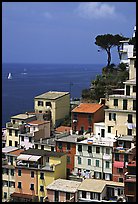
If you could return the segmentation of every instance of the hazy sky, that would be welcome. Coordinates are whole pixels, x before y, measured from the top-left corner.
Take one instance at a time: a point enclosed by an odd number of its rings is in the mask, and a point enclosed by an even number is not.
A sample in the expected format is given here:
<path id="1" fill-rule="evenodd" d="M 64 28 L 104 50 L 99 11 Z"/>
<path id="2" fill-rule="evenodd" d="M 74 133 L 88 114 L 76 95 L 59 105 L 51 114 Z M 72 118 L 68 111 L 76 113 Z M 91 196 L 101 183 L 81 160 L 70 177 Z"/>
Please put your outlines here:
<path id="1" fill-rule="evenodd" d="M 91 64 L 95 63 L 106 64 L 107 56 L 105 52 L 98 52 L 98 46 L 95 45 L 95 39 L 97 35 L 101 35 L 109 33 L 112 34 L 122 34 L 126 37 L 132 37 L 134 27 L 136 23 L 136 2 L 2 2 L 2 58 L 3 62 L 36 63 L 68 63 Z M 112 51 L 112 63 L 117 63 L 119 62 L 117 53 L 114 48 Z"/>

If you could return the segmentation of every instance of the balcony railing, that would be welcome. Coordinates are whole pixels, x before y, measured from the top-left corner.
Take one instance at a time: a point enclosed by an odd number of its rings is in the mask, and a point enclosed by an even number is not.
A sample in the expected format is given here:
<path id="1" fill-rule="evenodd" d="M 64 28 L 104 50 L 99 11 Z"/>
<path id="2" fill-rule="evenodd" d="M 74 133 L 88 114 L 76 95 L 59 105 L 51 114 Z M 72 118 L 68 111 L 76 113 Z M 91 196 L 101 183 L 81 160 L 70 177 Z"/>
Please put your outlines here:
<path id="1" fill-rule="evenodd" d="M 115 153 L 126 153 L 129 149 L 129 148 L 115 147 L 113 149 L 114 154 Z"/>

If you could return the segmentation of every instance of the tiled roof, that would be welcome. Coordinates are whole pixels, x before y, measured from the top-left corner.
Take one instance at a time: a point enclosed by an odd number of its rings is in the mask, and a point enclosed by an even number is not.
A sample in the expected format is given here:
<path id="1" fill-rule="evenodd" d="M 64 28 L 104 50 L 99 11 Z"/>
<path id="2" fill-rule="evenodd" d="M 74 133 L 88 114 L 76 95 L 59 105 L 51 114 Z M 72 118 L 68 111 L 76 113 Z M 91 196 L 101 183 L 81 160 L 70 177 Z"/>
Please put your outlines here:
<path id="1" fill-rule="evenodd" d="M 63 126 L 59 126 L 61 127 L 56 128 L 56 132 L 68 132 L 73 129 L 72 128 L 72 127 Z"/>
<path id="2" fill-rule="evenodd" d="M 46 187 L 47 189 L 52 190 L 56 190 L 66 192 L 74 193 L 76 192 L 78 188 L 81 183 L 81 182 L 70 180 L 62 179 L 58 179 L 54 181 Z"/>
<path id="3" fill-rule="evenodd" d="M 73 109 L 72 112 L 83 113 L 94 113 L 102 107 L 104 106 L 97 103 L 81 103 L 81 104 Z"/>
<path id="4" fill-rule="evenodd" d="M 18 156 L 19 154 L 20 156 L 20 152 L 21 153 L 25 150 L 21 149 L 20 149 L 10 152 L 10 154 Z"/>

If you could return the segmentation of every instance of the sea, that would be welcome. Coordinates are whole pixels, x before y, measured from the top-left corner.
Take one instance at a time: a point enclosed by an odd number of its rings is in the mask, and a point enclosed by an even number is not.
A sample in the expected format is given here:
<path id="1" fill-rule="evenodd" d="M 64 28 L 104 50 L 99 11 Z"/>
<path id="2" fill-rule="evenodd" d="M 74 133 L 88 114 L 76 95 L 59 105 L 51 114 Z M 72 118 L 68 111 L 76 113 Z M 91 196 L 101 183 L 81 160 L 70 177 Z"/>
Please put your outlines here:
<path id="1" fill-rule="evenodd" d="M 34 97 L 43 93 L 50 91 L 59 91 L 70 92 L 71 98 L 81 98 L 82 90 L 90 87 L 91 81 L 95 79 L 96 75 L 101 74 L 102 70 L 104 66 L 103 64 L 20 64 L 16 63 L 12 64 L 8 63 L 3 63 L 2 66 L 2 127 L 6 127 L 6 122 L 10 122 L 10 117 L 22 113 L 28 112 L 34 110 Z M 12 75 L 12 79 L 8 79 L 8 75 L 10 72 Z"/>

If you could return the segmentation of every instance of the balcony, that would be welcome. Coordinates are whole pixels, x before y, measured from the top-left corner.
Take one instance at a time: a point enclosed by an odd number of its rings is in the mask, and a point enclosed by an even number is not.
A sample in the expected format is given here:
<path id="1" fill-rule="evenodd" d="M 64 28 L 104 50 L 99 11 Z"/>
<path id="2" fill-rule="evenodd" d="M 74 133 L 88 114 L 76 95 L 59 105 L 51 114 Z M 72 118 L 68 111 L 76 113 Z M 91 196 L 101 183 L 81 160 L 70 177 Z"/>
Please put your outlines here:
<path id="1" fill-rule="evenodd" d="M 114 153 L 127 153 L 130 148 L 116 147 L 114 147 L 113 150 Z"/>
<path id="2" fill-rule="evenodd" d="M 29 168 L 27 169 L 31 168 L 40 169 L 51 171 L 55 170 L 54 169 L 53 167 L 55 166 L 52 165 L 48 165 L 50 164 L 43 165 L 39 163 L 33 162 L 29 162 L 20 160 L 16 162 L 16 166 L 22 168 Z"/>
<path id="3" fill-rule="evenodd" d="M 18 128 L 22 126 L 22 124 L 17 123 L 13 124 L 12 122 L 7 122 L 6 124 L 6 128 L 13 128 L 20 129 Z"/>

